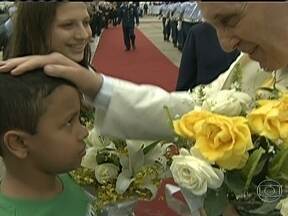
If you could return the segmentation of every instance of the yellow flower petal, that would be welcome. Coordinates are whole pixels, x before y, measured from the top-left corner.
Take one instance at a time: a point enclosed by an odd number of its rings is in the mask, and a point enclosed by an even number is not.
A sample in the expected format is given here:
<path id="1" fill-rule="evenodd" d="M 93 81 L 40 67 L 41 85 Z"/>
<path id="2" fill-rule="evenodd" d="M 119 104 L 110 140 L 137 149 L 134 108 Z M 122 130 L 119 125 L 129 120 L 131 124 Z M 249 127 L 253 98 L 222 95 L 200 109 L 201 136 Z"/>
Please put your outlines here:
<path id="1" fill-rule="evenodd" d="M 202 111 L 193 111 L 183 115 L 180 120 L 177 120 L 173 121 L 174 129 L 177 134 L 186 137 L 191 138 L 195 138 L 195 134 L 196 134 L 195 128 L 197 124 L 201 123 L 201 120 L 208 118 L 206 117 L 212 114 L 210 112 Z"/>
<path id="2" fill-rule="evenodd" d="M 216 165 L 217 164 L 222 168 L 226 169 L 227 170 L 240 169 L 244 167 L 248 159 L 249 155 L 250 154 L 246 153 L 240 156 L 232 155 L 231 156 L 231 157 L 223 159 L 220 159 L 216 161 Z"/>

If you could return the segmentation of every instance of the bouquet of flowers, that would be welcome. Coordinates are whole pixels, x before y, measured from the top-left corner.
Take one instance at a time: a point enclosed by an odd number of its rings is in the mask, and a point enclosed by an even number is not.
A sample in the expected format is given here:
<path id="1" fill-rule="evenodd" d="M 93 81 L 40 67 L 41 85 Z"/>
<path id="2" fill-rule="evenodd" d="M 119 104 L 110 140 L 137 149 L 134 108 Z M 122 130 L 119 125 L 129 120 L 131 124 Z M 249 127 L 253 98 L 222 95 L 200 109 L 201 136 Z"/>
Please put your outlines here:
<path id="1" fill-rule="evenodd" d="M 175 182 L 182 188 L 193 193 L 192 202 L 201 200 L 201 205 L 195 208 L 204 208 L 207 216 L 217 216 L 223 213 L 225 208 L 229 205 L 233 205 L 240 215 L 279 215 L 278 207 L 282 215 L 288 215 L 288 199 L 280 200 L 283 196 L 287 195 L 288 173 L 288 94 L 280 91 L 276 88 L 274 79 L 272 87 L 264 87 L 259 90 L 257 99 L 253 99 L 248 95 L 239 90 L 239 85 L 234 84 L 234 88 L 229 90 L 213 91 L 208 88 L 200 87 L 193 92 L 194 96 L 198 98 L 198 103 L 194 110 L 172 121 L 174 130 L 179 137 L 179 142 L 182 147 L 179 155 L 173 156 L 173 161 L 170 168 Z M 267 98 L 261 100 L 258 96 Z"/>
<path id="2" fill-rule="evenodd" d="M 95 127 L 91 128 L 88 136 L 86 140 L 87 147 L 86 152 L 81 164 L 81 168 L 71 172 L 71 175 L 77 183 L 85 188 L 88 192 L 96 198 L 93 206 L 94 212 L 99 212 L 109 205 L 112 206 L 118 203 L 129 202 L 135 200 L 152 200 L 156 195 L 161 179 L 165 177 L 168 161 L 166 157 L 168 148 L 170 144 L 166 144 L 156 141 L 152 143 L 145 141 L 127 140 L 123 140 L 100 136 Z M 82 116 L 82 120 L 87 126 L 91 126 L 92 116 L 86 111 Z M 118 208 L 116 215 L 120 215 Z M 126 215 L 129 213 L 122 213 Z"/>

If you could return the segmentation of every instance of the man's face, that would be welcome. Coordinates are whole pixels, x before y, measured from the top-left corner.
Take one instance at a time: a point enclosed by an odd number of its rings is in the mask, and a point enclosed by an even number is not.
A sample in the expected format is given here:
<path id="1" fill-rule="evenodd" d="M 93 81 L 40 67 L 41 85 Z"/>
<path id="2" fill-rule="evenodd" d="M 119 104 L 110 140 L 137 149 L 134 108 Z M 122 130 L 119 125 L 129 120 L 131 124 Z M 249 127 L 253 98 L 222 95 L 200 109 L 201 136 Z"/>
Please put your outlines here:
<path id="1" fill-rule="evenodd" d="M 47 105 L 45 113 L 40 118 L 37 128 L 37 133 L 31 136 L 29 141 L 30 145 L 28 157 L 32 164 L 40 171 L 51 174 L 67 172 L 80 166 L 82 158 L 85 154 L 85 145 L 83 140 L 88 134 L 87 129 L 82 126 L 79 121 L 80 109 L 80 99 L 79 94 L 76 89 L 67 85 L 63 85 L 56 88 L 44 101 Z"/>
<path id="2" fill-rule="evenodd" d="M 237 49 L 248 54 L 250 58 L 259 62 L 262 68 L 269 71 L 285 67 L 287 66 L 288 52 L 287 53 L 288 42 L 287 19 L 287 3 L 251 3 L 243 2 L 209 3 L 201 2 L 199 5 L 206 21 L 213 25 L 216 29 L 219 41 L 223 49 L 227 52 Z"/>
<path id="3" fill-rule="evenodd" d="M 92 35 L 92 32 L 89 24 L 90 18 L 88 12 L 87 7 L 85 3 L 75 2 L 70 2 L 68 3 L 64 3 L 57 7 L 56 11 L 56 15 L 51 27 L 51 48 L 53 51 L 57 51 L 61 53 L 74 61 L 79 62 L 83 60 L 85 47 L 87 46 Z"/>

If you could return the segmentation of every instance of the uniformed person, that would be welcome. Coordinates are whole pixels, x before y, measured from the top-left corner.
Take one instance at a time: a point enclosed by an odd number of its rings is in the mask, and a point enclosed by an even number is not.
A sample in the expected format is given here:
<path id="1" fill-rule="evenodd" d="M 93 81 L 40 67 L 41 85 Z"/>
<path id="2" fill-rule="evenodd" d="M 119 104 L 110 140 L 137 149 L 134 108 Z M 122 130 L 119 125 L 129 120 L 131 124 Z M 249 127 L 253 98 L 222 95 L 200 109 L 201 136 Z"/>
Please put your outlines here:
<path id="1" fill-rule="evenodd" d="M 179 21 L 182 9 L 181 8 L 181 3 L 179 2 L 175 2 L 177 3 L 172 4 L 170 10 L 170 18 L 171 28 L 172 40 L 174 47 L 177 47 L 178 37 L 178 28 L 177 30 L 178 21 Z"/>
<path id="2" fill-rule="evenodd" d="M 164 41 L 169 41 L 170 33 L 171 32 L 169 16 L 169 6 L 167 2 L 165 2 L 165 3 L 161 5 L 159 12 L 159 18 L 162 18 L 163 32 L 163 37 Z"/>
<path id="3" fill-rule="evenodd" d="M 182 36 L 181 47 L 185 46 L 184 45 L 190 29 L 192 26 L 198 23 L 202 20 L 202 15 L 197 2 L 195 1 L 190 1 L 182 3 L 183 12 L 181 28 L 182 32 Z"/>
<path id="4" fill-rule="evenodd" d="M 120 8 L 119 15 L 119 24 L 122 20 L 123 35 L 124 39 L 124 43 L 126 47 L 126 49 L 124 50 L 129 51 L 131 48 L 131 44 L 134 51 L 136 49 L 135 40 L 135 35 L 134 30 L 135 22 L 136 20 L 136 25 L 139 25 L 139 18 L 137 9 L 133 4 L 132 2 L 124 2 Z"/>

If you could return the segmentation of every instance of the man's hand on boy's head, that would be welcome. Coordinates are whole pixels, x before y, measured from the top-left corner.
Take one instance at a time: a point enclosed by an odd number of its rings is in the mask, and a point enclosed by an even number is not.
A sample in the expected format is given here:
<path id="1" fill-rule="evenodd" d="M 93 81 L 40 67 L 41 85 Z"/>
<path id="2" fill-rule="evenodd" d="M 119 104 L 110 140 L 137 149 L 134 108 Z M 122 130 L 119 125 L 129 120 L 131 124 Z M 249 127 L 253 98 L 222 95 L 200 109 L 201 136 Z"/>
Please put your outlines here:
<path id="1" fill-rule="evenodd" d="M 44 66 L 44 71 L 47 75 L 57 77 L 63 78 L 70 81 L 76 85 L 80 90 L 92 100 L 94 100 L 94 99 L 98 93 L 102 85 L 103 81 L 103 77 L 99 74 L 94 72 L 92 73 L 82 66 L 77 64 L 77 66 L 64 65 L 58 64 L 51 64 Z"/>
<path id="2" fill-rule="evenodd" d="M 5 61 L 0 61 L 0 72 L 10 72 L 14 75 L 20 75 L 28 71 L 38 68 L 43 67 L 46 74 L 50 76 L 58 77 L 66 79 L 74 83 L 84 94 L 88 96 L 92 99 L 94 99 L 102 85 L 103 79 L 101 75 L 97 73 L 92 73 L 88 71 L 88 69 L 71 60 L 63 55 L 55 52 L 47 55 L 37 55 L 21 57 L 9 59 Z"/>

